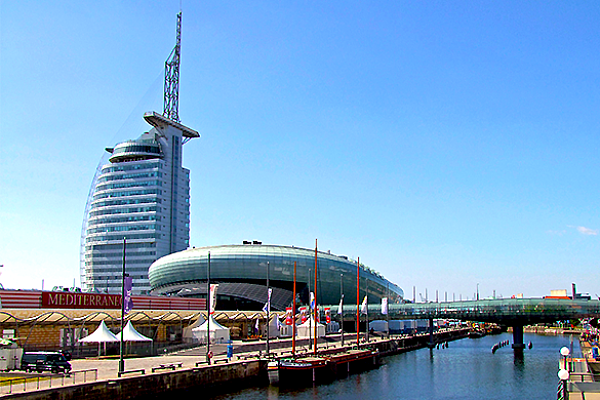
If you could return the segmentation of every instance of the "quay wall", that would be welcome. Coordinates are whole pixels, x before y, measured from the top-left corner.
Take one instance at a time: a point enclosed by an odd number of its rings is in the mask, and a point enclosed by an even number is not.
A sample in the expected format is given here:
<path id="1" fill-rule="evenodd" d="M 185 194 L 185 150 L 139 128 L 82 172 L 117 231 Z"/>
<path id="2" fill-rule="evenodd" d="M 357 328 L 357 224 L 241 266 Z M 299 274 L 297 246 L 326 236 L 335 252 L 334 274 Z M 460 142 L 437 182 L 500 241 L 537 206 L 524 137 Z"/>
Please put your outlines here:
<path id="1" fill-rule="evenodd" d="M 210 366 L 203 366 L 191 369 L 135 376 L 130 376 L 112 380 L 102 381 L 11 395 L 4 397 L 12 399 L 45 400 L 75 400 L 79 399 L 94 400 L 121 399 L 125 400 L 158 398 L 163 394 L 176 395 L 178 392 L 201 387 L 203 395 L 212 392 L 217 393 L 221 392 L 225 393 L 235 389 L 253 386 L 267 382 L 266 369 L 266 360 L 255 360 L 253 361 L 242 361 Z"/>
<path id="2" fill-rule="evenodd" d="M 117 399 L 130 400 L 144 400 L 164 397 L 167 392 L 169 396 L 176 396 L 178 393 L 201 388 L 203 396 L 228 393 L 242 388 L 260 386 L 268 383 L 267 370 L 267 360 L 260 358 L 253 359 L 249 359 L 196 367 L 191 369 L 182 369 L 144 375 L 131 375 L 120 378 L 22 393 L 16 393 L 4 396 L 3 399 L 56 400 L 74 400 L 78 399 L 95 400 Z M 385 340 L 366 343 L 362 342 L 360 347 L 376 347 L 383 357 L 427 347 L 430 339 L 428 333 L 411 336 L 395 337 Z M 468 336 L 469 329 L 461 329 L 434 333 L 434 344 L 442 343 L 463 338 Z M 332 353 L 339 352 L 341 348 L 331 348 L 318 351 L 322 353 Z M 347 347 L 352 348 L 353 344 L 349 341 Z"/>

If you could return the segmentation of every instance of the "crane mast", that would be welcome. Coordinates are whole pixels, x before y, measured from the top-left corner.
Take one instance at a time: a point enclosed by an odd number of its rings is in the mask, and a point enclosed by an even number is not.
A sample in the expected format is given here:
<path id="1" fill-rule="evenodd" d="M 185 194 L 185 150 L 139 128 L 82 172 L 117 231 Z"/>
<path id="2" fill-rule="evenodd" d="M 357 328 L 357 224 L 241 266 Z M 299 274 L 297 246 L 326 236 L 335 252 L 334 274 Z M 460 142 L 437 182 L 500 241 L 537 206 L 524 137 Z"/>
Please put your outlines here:
<path id="1" fill-rule="evenodd" d="M 178 111 L 179 105 L 179 77 L 180 59 L 181 37 L 181 22 L 182 16 L 181 11 L 177 15 L 177 25 L 176 44 L 165 63 L 164 99 L 163 116 L 177 122 L 180 122 Z"/>

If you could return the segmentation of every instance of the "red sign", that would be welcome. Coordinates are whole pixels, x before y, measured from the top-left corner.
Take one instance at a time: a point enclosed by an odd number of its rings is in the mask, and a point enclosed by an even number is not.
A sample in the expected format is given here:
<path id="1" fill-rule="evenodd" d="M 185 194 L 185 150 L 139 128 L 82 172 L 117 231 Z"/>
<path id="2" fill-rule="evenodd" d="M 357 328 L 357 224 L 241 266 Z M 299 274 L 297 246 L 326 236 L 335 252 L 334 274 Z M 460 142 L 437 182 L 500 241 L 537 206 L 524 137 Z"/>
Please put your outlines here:
<path id="1" fill-rule="evenodd" d="M 42 308 L 75 309 L 121 309 L 121 296 L 119 295 L 70 292 L 42 292 Z"/>
<path id="2" fill-rule="evenodd" d="M 301 323 L 305 323 L 307 320 L 307 318 L 306 313 L 307 309 L 306 307 L 302 307 L 301 309 L 300 307 L 301 317 Z"/>
<path id="3" fill-rule="evenodd" d="M 285 322 L 286 325 L 292 325 L 293 323 L 292 313 L 292 309 L 291 307 L 287 307 L 286 309 Z"/>

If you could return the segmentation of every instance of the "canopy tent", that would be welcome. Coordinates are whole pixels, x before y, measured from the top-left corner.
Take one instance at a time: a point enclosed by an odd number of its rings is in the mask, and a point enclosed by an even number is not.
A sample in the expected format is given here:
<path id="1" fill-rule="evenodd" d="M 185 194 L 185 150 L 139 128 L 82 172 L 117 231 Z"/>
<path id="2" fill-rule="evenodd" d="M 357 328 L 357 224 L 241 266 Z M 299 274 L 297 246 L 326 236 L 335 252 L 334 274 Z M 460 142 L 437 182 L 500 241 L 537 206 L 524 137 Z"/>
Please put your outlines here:
<path id="1" fill-rule="evenodd" d="M 269 337 L 271 338 L 275 338 L 280 336 L 280 328 L 282 324 L 279 320 L 277 315 L 275 314 L 273 318 L 271 320 L 269 324 Z"/>
<path id="2" fill-rule="evenodd" d="M 198 327 L 202 325 L 205 321 L 205 319 L 201 313 L 198 318 L 194 323 L 183 329 L 183 338 L 182 338 L 184 342 L 189 342 L 193 341 L 195 337 L 193 333 L 193 329 Z"/>
<path id="3" fill-rule="evenodd" d="M 210 341 L 216 343 L 221 343 L 229 341 L 230 339 L 229 329 L 221 325 L 211 316 L 209 316 L 209 320 L 206 320 L 203 324 L 198 327 L 192 329 L 194 337 L 202 343 L 205 343 L 207 340 L 207 332 L 209 328 L 208 326 L 210 320 Z"/>
<path id="4" fill-rule="evenodd" d="M 91 334 L 83 338 L 79 339 L 79 342 L 88 343 L 101 343 L 114 342 L 118 342 L 119 340 L 107 327 L 104 321 L 101 321 L 99 327 Z"/>
<path id="5" fill-rule="evenodd" d="M 133 326 L 131 322 L 129 320 L 123 330 L 123 341 L 128 341 L 126 342 L 135 341 L 152 341 L 152 339 L 145 336 L 139 333 Z M 120 340 L 120 333 L 115 336 Z"/>
<path id="6" fill-rule="evenodd" d="M 298 337 L 304 337 L 302 338 L 310 337 L 314 337 L 315 322 L 313 318 L 309 318 L 306 322 L 302 324 L 297 326 L 296 331 Z M 317 337 L 324 337 L 326 332 L 325 325 L 318 323 L 317 326 Z"/>

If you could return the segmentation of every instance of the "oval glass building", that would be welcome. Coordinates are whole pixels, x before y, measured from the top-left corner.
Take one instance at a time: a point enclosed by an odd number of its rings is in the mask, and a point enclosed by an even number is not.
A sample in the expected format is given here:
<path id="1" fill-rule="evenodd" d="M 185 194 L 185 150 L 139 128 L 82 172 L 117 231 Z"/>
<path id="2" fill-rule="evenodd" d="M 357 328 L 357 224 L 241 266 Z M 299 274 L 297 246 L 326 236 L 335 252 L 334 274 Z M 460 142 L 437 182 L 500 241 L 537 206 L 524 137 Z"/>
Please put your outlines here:
<path id="1" fill-rule="evenodd" d="M 310 292 L 314 292 L 315 270 L 315 250 L 290 246 L 285 246 L 254 244 L 243 244 L 194 248 L 164 256 L 153 263 L 149 270 L 149 279 L 152 293 L 168 295 L 206 297 L 209 259 L 210 253 L 210 282 L 219 284 L 217 295 L 217 310 L 260 310 L 267 301 L 266 279 L 269 274 L 269 285 L 273 290 L 271 305 L 272 309 L 282 311 L 291 305 L 293 299 L 294 262 L 296 262 L 296 284 L 297 300 L 304 304 L 308 302 Z M 345 305 L 356 304 L 357 286 L 357 263 L 347 257 L 334 255 L 328 252 L 318 251 L 316 255 L 317 269 L 317 300 L 318 304 L 333 305 L 338 303 L 343 289 Z M 366 266 L 360 265 L 360 300 L 367 292 L 369 304 L 379 304 L 382 297 L 388 297 L 392 303 L 401 301 L 405 297 L 402 289 Z"/>

